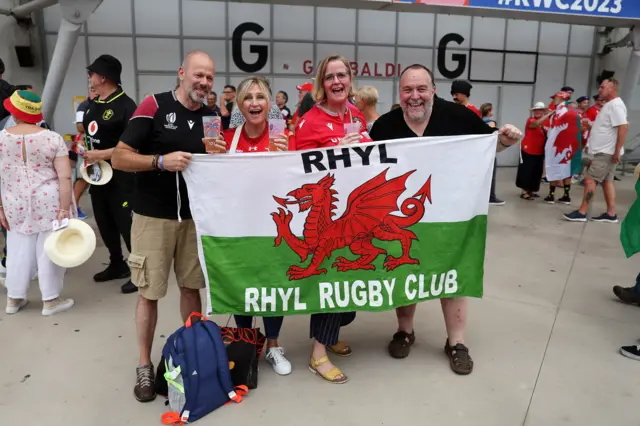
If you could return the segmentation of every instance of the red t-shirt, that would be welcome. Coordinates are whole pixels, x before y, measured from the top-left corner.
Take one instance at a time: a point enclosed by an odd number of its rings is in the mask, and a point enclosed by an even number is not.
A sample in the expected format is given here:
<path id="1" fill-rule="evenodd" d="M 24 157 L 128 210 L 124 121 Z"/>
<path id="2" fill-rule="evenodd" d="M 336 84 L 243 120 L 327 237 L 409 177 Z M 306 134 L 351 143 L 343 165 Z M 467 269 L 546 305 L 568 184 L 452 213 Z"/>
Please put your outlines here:
<path id="1" fill-rule="evenodd" d="M 360 123 L 360 128 L 361 142 L 371 142 L 372 140 L 369 136 L 366 129 L 366 120 L 359 110 L 354 106 L 347 102 L 347 111 L 342 120 L 338 114 L 329 111 L 323 107 L 317 104 L 302 117 L 297 125 L 295 133 L 295 144 L 297 150 L 302 150 L 336 146 L 345 135 L 345 129 L 344 125 L 348 123 Z"/>
<path id="2" fill-rule="evenodd" d="M 538 120 L 534 117 L 529 117 L 525 126 L 525 130 L 524 137 L 521 143 L 522 150 L 526 153 L 532 155 L 544 155 L 545 138 L 545 134 L 542 127 L 530 128 L 531 124 Z"/>
<path id="3" fill-rule="evenodd" d="M 472 110 L 475 114 L 482 118 L 480 111 L 472 104 L 470 103 L 466 105 L 468 109 Z"/>
<path id="4" fill-rule="evenodd" d="M 261 152 L 269 152 L 269 127 L 267 124 L 262 134 L 255 138 L 250 138 L 246 133 L 244 126 L 241 132 L 236 149 L 236 153 Z M 231 149 L 232 142 L 237 128 L 232 128 L 224 130 L 224 136 L 227 146 L 227 150 Z M 295 150 L 295 145 L 290 137 L 288 150 Z M 290 133 L 287 129 L 285 131 L 286 136 Z"/>
<path id="5" fill-rule="evenodd" d="M 587 109 L 585 113 L 587 119 L 592 122 L 595 122 L 596 119 L 600 111 L 601 110 L 594 105 Z"/>

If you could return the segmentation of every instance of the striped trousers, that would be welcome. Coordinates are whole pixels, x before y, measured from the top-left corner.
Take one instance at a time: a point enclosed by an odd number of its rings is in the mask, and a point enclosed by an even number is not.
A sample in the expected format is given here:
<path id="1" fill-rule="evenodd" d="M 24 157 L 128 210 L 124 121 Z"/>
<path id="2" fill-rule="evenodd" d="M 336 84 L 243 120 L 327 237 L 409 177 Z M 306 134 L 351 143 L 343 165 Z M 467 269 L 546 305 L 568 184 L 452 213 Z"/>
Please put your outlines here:
<path id="1" fill-rule="evenodd" d="M 340 331 L 340 328 L 349 324 L 354 321 L 357 312 L 347 312 L 345 313 L 315 314 L 311 315 L 310 324 L 310 337 L 315 339 L 320 343 L 326 346 L 332 346 L 338 343 Z"/>

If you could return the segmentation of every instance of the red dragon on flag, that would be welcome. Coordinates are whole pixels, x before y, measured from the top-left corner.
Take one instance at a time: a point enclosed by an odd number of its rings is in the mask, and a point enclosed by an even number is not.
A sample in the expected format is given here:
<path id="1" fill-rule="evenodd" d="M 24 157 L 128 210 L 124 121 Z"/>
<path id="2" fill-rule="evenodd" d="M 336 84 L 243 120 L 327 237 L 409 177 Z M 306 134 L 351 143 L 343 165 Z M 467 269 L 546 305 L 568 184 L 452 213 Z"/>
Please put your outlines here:
<path id="1" fill-rule="evenodd" d="M 402 253 L 400 257 L 387 256 L 383 265 L 388 272 L 404 264 L 419 264 L 419 260 L 409 257 L 412 240 L 417 239 L 416 235 L 407 229 L 420 221 L 425 212 L 425 201 L 431 202 L 431 176 L 414 196 L 403 201 L 400 210 L 404 217 L 390 214 L 398 211 L 398 199 L 406 189 L 406 181 L 415 170 L 410 171 L 401 176 L 386 180 L 387 169 L 375 177 L 359 186 L 349 195 L 345 212 L 340 218 L 334 220 L 338 192 L 333 187 L 336 178 L 328 174 L 316 183 L 306 184 L 289 192 L 286 196 L 294 198 L 290 200 L 274 196 L 275 201 L 282 206 L 275 212 L 271 214 L 277 227 L 275 246 L 279 246 L 283 239 L 304 263 L 309 256 L 313 256 L 307 269 L 293 264 L 287 271 L 290 280 L 297 280 L 320 274 L 326 274 L 328 270 L 319 268 L 325 259 L 330 258 L 333 251 L 347 247 L 360 258 L 352 260 L 339 256 L 332 265 L 339 271 L 358 270 L 376 270 L 373 261 L 380 255 L 386 255 L 386 251 L 373 245 L 373 239 L 385 241 L 401 241 Z M 290 227 L 293 213 L 289 211 L 287 205 L 298 204 L 300 213 L 309 210 L 304 227 L 302 239 L 293 234 Z"/>

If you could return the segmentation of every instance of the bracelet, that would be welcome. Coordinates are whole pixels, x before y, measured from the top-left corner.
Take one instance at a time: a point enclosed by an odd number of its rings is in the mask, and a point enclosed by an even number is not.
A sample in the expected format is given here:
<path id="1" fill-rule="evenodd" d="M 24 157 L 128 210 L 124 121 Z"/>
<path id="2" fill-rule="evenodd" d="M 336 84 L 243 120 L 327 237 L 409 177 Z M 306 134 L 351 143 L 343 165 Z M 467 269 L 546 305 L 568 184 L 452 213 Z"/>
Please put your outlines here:
<path id="1" fill-rule="evenodd" d="M 152 160 L 152 164 L 151 164 L 153 169 L 157 169 L 159 167 L 157 166 L 159 155 L 157 154 L 153 156 Z"/>
<path id="2" fill-rule="evenodd" d="M 501 146 L 502 144 L 502 147 L 507 148 L 508 148 L 512 145 L 506 145 L 499 140 L 500 141 L 498 141 Z"/>
<path id="3" fill-rule="evenodd" d="M 161 155 L 160 157 L 159 155 L 158 166 L 159 169 L 164 171 L 165 169 L 163 163 L 163 155 Z"/>
<path id="4" fill-rule="evenodd" d="M 68 213 L 70 211 L 68 210 L 58 209 L 58 212 L 64 213 Z"/>

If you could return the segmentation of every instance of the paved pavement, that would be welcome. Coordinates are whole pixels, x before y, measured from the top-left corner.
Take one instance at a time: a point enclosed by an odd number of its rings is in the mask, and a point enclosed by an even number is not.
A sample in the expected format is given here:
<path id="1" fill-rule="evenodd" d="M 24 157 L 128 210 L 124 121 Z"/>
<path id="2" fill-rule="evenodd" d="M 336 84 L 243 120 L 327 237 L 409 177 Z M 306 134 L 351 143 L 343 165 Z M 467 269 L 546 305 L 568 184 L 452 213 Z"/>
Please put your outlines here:
<path id="1" fill-rule="evenodd" d="M 508 204 L 490 209 L 484 300 L 471 300 L 467 341 L 476 364 L 474 374 L 462 378 L 451 373 L 443 349 L 446 334 L 438 302 L 421 304 L 416 325 L 417 341 L 409 358 L 395 361 L 387 355 L 386 346 L 395 330 L 394 313 L 362 314 L 341 335 L 356 351 L 350 359 L 336 361 L 350 377 L 348 385 L 332 386 L 311 375 L 306 367 L 309 350 L 307 317 L 287 317 L 281 339 L 295 368 L 291 376 L 279 377 L 264 363 L 261 368 L 260 385 L 242 404 L 224 407 L 196 424 L 202 425 L 239 424 L 291 426 L 342 425 L 398 425 L 414 422 L 432 425 L 486 426 L 638 425 L 636 402 L 640 394 L 640 363 L 618 355 L 618 346 L 635 342 L 640 336 L 640 308 L 617 303 L 611 291 L 612 285 L 632 285 L 639 270 L 637 258 L 625 259 L 619 241 L 620 225 L 562 222 L 560 213 L 570 210 L 565 206 L 518 200 L 514 169 L 500 169 L 498 191 Z M 108 258 L 104 246 L 100 246 L 89 263 L 68 272 L 65 293 L 77 301 L 73 310 L 48 318 L 40 316 L 39 292 L 34 281 L 30 295 L 31 304 L 24 311 L 10 317 L 0 312 L 0 358 L 3 367 L 0 379 L 0 416 L 5 424 L 61 426 L 158 425 L 165 408 L 161 399 L 140 405 L 132 396 L 137 355 L 133 317 L 136 295 L 119 295 L 119 283 L 96 284 L 91 278 Z M 157 363 L 164 338 L 179 326 L 177 291 L 172 286 L 169 296 L 161 302 L 154 358 Z M 623 217 L 634 198 L 632 177 L 619 183 L 619 213 Z M 599 191 L 595 207 L 596 214 L 604 210 L 603 198 Z M 579 198 L 582 187 L 574 188 L 574 206 Z M 213 319 L 224 324 L 227 318 Z"/>

